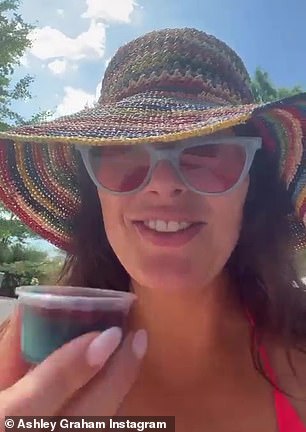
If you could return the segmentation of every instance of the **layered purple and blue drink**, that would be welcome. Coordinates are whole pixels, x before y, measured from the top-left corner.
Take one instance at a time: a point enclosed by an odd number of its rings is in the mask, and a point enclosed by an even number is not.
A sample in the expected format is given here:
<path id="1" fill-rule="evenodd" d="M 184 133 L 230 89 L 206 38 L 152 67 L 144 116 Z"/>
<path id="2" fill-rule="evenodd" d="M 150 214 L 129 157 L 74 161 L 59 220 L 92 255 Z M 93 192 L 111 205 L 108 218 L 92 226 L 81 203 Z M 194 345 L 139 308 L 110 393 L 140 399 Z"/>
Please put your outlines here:
<path id="1" fill-rule="evenodd" d="M 55 350 L 74 338 L 86 333 L 94 331 L 103 331 L 114 326 L 122 328 L 124 335 L 127 330 L 127 319 L 130 308 L 136 296 L 132 293 L 90 288 L 59 286 L 28 286 L 16 288 L 21 314 L 21 350 L 24 358 L 27 362 L 35 364 L 42 361 Z"/>

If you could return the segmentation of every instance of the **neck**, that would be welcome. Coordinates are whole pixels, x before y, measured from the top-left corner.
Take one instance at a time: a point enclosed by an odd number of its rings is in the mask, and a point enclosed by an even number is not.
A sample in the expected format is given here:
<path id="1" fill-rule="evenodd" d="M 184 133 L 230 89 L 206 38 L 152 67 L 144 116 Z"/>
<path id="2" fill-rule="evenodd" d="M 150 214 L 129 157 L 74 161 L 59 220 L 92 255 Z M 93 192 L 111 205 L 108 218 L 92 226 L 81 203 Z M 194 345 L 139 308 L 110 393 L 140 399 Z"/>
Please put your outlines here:
<path id="1" fill-rule="evenodd" d="M 181 385 L 185 387 L 199 382 L 206 375 L 212 374 L 212 367 L 229 360 L 237 346 L 241 346 L 241 333 L 246 327 L 242 311 L 229 295 L 230 289 L 230 283 L 226 275 L 220 275 L 209 286 L 205 286 L 200 290 L 188 289 L 184 292 L 164 292 L 143 287 L 132 281 L 132 289 L 138 297 L 132 316 L 132 326 L 136 328 L 143 328 L 147 329 L 149 344 L 144 366 L 154 381 L 171 384 L 176 386 Z"/>

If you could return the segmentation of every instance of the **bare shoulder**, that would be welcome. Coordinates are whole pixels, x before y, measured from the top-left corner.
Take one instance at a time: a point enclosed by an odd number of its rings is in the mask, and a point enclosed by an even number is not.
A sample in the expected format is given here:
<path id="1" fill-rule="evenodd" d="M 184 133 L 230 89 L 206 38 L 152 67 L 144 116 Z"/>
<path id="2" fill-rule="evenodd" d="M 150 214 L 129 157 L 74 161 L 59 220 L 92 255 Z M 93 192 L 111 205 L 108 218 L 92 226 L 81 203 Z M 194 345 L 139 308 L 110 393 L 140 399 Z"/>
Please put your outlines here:
<path id="1" fill-rule="evenodd" d="M 289 394 L 288 398 L 306 426 L 306 353 L 298 350 L 291 350 L 290 353 L 292 364 L 295 370 L 292 370 L 285 351 L 282 347 L 272 344 L 268 350 L 271 363 L 276 375 L 276 379 L 279 387 Z"/>

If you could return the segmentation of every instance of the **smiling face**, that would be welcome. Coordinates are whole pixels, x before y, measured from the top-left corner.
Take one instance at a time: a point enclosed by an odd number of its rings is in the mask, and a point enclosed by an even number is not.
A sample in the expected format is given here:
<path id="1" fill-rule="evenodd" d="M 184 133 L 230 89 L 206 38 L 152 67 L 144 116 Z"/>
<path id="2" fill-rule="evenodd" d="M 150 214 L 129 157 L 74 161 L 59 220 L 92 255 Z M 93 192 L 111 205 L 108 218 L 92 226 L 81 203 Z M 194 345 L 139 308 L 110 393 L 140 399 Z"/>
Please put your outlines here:
<path id="1" fill-rule="evenodd" d="M 133 280 L 139 285 L 154 289 L 181 290 L 199 289 L 212 281 L 223 269 L 238 240 L 242 220 L 243 208 L 248 188 L 249 181 L 248 177 L 234 190 L 224 195 L 216 196 L 204 196 L 190 190 L 184 185 L 168 161 L 161 161 L 154 169 L 151 180 L 144 189 L 134 194 L 123 196 L 118 196 L 99 190 L 99 195 L 103 214 L 105 229 L 109 242 L 118 258 Z M 231 130 L 214 135 L 223 136 L 233 135 Z M 171 233 L 159 232 L 165 230 L 177 231 Z"/>

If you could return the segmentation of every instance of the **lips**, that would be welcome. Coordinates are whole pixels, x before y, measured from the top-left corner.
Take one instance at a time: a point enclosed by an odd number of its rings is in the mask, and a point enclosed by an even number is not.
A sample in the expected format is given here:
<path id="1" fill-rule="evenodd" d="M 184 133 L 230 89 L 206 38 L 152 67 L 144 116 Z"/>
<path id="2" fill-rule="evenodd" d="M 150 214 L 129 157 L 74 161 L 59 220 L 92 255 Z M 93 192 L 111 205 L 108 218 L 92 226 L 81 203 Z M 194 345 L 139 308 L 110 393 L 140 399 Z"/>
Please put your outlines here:
<path id="1" fill-rule="evenodd" d="M 151 244 L 156 246 L 167 247 L 180 247 L 188 243 L 204 228 L 206 224 L 202 222 L 192 222 L 189 226 L 184 229 L 173 232 L 163 232 L 157 231 L 145 225 L 144 221 L 134 221 L 133 225 L 136 229 L 137 233 L 141 239 L 147 241 Z"/>

